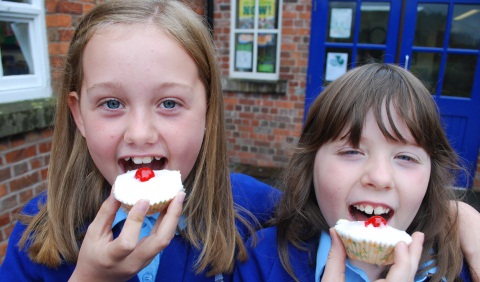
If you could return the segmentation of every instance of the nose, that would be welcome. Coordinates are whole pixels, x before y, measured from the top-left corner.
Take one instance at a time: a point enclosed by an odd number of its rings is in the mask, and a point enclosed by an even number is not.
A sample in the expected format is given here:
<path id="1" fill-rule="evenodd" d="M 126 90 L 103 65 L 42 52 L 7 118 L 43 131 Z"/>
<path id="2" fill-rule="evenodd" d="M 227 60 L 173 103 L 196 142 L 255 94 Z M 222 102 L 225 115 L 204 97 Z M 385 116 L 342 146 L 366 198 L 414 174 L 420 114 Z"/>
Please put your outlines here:
<path id="1" fill-rule="evenodd" d="M 384 190 L 384 189 L 388 190 L 393 189 L 395 185 L 394 176 L 394 170 L 393 165 L 388 158 L 381 158 L 378 157 L 374 158 L 370 158 L 366 164 L 365 163 L 364 172 L 361 179 L 363 186 L 371 189 Z"/>
<path id="2" fill-rule="evenodd" d="M 152 144 L 158 141 L 158 133 L 155 127 L 155 122 L 152 116 L 147 113 L 136 112 L 138 113 L 132 113 L 129 117 L 124 135 L 124 141 L 129 144 L 141 145 Z"/>

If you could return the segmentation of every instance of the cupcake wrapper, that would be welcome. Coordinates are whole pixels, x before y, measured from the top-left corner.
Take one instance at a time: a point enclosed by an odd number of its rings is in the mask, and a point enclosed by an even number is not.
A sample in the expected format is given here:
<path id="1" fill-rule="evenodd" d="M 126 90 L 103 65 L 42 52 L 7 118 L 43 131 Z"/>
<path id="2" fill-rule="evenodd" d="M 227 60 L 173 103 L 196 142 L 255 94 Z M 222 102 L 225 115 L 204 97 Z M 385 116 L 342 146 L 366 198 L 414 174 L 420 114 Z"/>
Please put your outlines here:
<path id="1" fill-rule="evenodd" d="M 362 261 L 373 264 L 380 265 L 388 265 L 393 263 L 394 246 L 384 244 L 377 242 L 362 240 L 364 241 L 353 241 L 350 237 L 345 235 L 339 234 L 342 241 L 345 247 L 346 252 L 348 257 L 352 259 Z"/>
<path id="2" fill-rule="evenodd" d="M 170 203 L 172 200 L 171 198 L 170 200 L 158 203 L 150 204 L 150 206 L 146 214 L 147 215 L 152 215 L 158 212 L 160 212 L 167 208 Z M 123 203 L 122 202 L 121 206 L 127 214 L 130 211 L 133 206 L 134 205 L 130 205 Z"/>

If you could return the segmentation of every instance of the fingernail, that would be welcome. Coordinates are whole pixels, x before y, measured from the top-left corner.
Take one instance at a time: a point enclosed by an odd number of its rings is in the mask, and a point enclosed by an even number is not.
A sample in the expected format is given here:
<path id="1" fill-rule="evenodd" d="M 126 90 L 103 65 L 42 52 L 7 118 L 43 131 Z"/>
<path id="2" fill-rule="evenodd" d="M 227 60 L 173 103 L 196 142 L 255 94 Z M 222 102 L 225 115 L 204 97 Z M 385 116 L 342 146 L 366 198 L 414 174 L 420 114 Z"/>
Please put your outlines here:
<path id="1" fill-rule="evenodd" d="M 144 199 L 140 199 L 138 205 L 138 209 L 141 211 L 146 212 L 149 208 L 150 203 L 149 200 Z"/>
<path id="2" fill-rule="evenodd" d="M 180 192 L 176 194 L 175 200 L 179 203 L 183 203 L 184 199 L 185 199 L 186 193 L 184 192 Z"/>

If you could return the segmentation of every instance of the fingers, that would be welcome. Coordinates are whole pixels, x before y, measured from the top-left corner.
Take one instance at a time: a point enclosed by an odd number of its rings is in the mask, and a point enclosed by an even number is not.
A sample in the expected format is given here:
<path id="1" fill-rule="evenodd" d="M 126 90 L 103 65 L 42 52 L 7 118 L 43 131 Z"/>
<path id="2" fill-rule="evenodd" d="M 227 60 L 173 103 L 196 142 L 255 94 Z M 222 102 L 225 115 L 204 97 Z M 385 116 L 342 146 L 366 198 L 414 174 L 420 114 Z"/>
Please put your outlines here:
<path id="1" fill-rule="evenodd" d="M 110 254 L 114 260 L 116 259 L 120 260 L 127 256 L 134 251 L 138 243 L 138 239 L 140 235 L 140 231 L 145 217 L 149 207 L 149 201 L 142 199 L 137 202 L 132 208 L 129 212 L 123 228 L 118 238 L 113 241 L 109 246 Z"/>
<path id="2" fill-rule="evenodd" d="M 394 255 L 394 263 L 391 268 L 385 280 L 381 281 L 413 281 L 417 270 L 423 248 L 424 234 L 420 232 L 415 232 L 412 236 L 412 241 L 409 246 L 404 242 L 400 242 L 395 246 Z"/>
<path id="3" fill-rule="evenodd" d="M 89 227 L 90 233 L 100 236 L 106 235 L 111 233 L 111 226 L 118 210 L 121 204 L 116 200 L 111 193 L 110 196 L 105 200 L 97 214 L 94 220 Z"/>
<path id="4" fill-rule="evenodd" d="M 164 214 L 163 212 L 159 218 L 158 218 L 154 228 L 154 232 L 153 232 L 142 242 L 138 249 L 138 251 L 143 253 L 148 256 L 154 255 L 162 250 L 167 247 L 170 242 L 175 234 L 179 219 L 182 212 L 183 206 L 183 202 L 186 194 L 183 192 L 178 192 L 175 197 L 169 205 Z"/>
<path id="5" fill-rule="evenodd" d="M 343 244 L 340 238 L 334 229 L 335 228 L 330 228 L 330 235 L 332 240 L 332 244 L 329 252 L 327 261 L 322 279 L 323 282 L 334 281 L 345 281 L 345 276 L 346 254 L 345 249 Z"/>

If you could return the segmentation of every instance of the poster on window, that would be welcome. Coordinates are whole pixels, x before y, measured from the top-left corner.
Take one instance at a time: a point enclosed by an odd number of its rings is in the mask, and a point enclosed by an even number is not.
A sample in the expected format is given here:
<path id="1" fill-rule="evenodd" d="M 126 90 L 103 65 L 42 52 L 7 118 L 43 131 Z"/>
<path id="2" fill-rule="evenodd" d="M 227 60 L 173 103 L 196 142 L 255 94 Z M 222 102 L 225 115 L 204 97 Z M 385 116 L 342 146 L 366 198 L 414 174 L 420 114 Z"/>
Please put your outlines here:
<path id="1" fill-rule="evenodd" d="M 259 3 L 259 29 L 273 29 L 275 28 L 276 16 L 276 0 L 260 0 Z"/>
<path id="2" fill-rule="evenodd" d="M 331 11 L 331 16 L 329 34 L 330 38 L 350 38 L 351 34 L 352 20 L 353 10 L 346 8 L 333 8 Z"/>
<path id="3" fill-rule="evenodd" d="M 250 29 L 254 28 L 255 3 L 255 0 L 239 0 L 238 3 L 238 27 L 236 28 L 243 29 Z"/>
<path id="4" fill-rule="evenodd" d="M 239 71 L 250 72 L 252 71 L 253 55 L 253 34 L 239 34 L 237 38 L 237 43 L 235 47 L 235 69 Z"/>
<path id="5" fill-rule="evenodd" d="M 332 81 L 336 79 L 346 73 L 347 69 L 348 57 L 348 53 L 334 53 L 328 52 L 330 53 L 327 53 L 326 65 L 326 69 L 325 80 L 328 81 Z"/>

